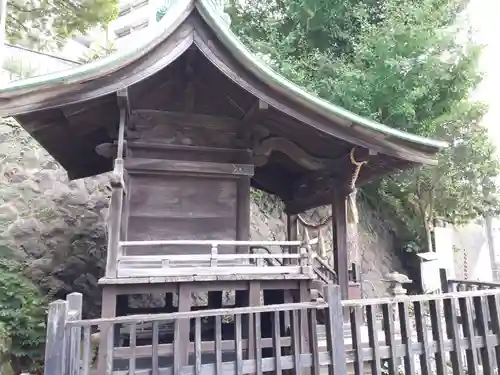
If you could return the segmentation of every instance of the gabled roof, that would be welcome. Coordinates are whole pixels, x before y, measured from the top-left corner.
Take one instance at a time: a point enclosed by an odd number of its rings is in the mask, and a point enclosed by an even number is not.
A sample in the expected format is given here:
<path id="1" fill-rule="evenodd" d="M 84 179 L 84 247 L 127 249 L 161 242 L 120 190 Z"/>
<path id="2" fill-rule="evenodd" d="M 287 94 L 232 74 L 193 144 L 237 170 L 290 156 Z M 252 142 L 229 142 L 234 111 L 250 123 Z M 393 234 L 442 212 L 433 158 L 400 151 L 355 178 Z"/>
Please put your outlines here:
<path id="1" fill-rule="evenodd" d="M 0 88 L 0 116 L 14 116 L 68 171 L 71 177 L 78 178 L 100 173 L 110 169 L 111 165 L 94 153 L 95 146 L 112 138 L 104 131 L 92 128 L 102 122 L 101 126 L 116 127 L 118 120 L 115 93 L 119 90 L 136 86 L 149 80 L 154 82 L 165 69 L 171 68 L 193 45 L 213 67 L 240 89 L 269 104 L 271 108 L 319 134 L 319 140 L 330 137 L 339 141 L 339 148 L 356 146 L 381 154 L 380 161 L 384 166 L 373 175 L 385 174 L 395 169 L 403 169 L 417 164 L 434 162 L 436 153 L 448 144 L 443 142 L 414 135 L 364 118 L 310 94 L 274 71 L 246 48 L 230 30 L 227 18 L 219 9 L 218 0 L 179 0 L 174 2 L 159 23 L 153 27 L 148 40 L 95 62 L 60 72 L 13 82 Z M 293 141 L 300 144 L 300 136 Z M 363 183 L 372 178 L 367 175 Z"/>

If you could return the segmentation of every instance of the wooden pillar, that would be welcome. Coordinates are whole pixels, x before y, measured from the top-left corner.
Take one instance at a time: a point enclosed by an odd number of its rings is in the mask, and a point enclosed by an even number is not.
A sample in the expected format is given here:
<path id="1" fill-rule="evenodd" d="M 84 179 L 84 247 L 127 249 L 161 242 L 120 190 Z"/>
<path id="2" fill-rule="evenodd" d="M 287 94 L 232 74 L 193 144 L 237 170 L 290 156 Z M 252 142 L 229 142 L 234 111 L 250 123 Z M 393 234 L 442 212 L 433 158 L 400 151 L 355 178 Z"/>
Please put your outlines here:
<path id="1" fill-rule="evenodd" d="M 296 241 L 298 237 L 298 219 L 297 215 L 293 214 L 287 214 L 287 241 Z M 296 247 L 290 246 L 287 249 L 288 253 L 296 253 L 300 250 Z M 299 260 L 283 259 L 283 264 L 285 265 L 289 265 L 290 263 L 295 264 L 294 262 L 298 261 Z"/>
<path id="2" fill-rule="evenodd" d="M 341 297 L 343 300 L 348 298 L 348 285 L 349 281 L 348 270 L 348 259 L 347 236 L 347 221 L 346 198 L 340 189 L 336 189 L 333 194 L 332 211 L 332 226 L 333 236 L 334 258 L 334 269 L 337 274 Z"/>
<path id="3" fill-rule="evenodd" d="M 98 372 L 104 374 L 112 370 L 112 353 L 114 345 L 115 334 L 113 331 L 113 335 L 109 334 L 109 329 L 113 329 L 113 324 L 103 324 L 99 327 L 100 333 L 100 339 L 98 355 Z M 102 297 L 101 318 L 112 318 L 116 317 L 117 295 L 116 287 L 111 285 L 104 285 L 102 293 Z"/>
<path id="4" fill-rule="evenodd" d="M 250 177 L 239 177 L 237 188 L 237 228 L 236 239 L 240 241 L 245 241 L 249 240 L 250 236 Z M 249 251 L 248 246 L 239 246 L 236 250 L 237 253 L 248 253 Z"/>

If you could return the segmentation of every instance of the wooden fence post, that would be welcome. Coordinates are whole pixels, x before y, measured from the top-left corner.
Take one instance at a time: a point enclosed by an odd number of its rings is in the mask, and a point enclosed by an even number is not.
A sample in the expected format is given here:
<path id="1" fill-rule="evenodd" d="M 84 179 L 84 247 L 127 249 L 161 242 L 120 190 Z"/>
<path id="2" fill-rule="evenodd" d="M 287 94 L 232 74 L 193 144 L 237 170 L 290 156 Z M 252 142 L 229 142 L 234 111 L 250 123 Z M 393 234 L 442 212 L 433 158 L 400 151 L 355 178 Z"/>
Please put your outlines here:
<path id="1" fill-rule="evenodd" d="M 79 375 L 80 371 L 81 338 L 81 327 L 73 327 L 69 332 L 67 348 L 67 359 L 66 359 L 68 375 Z M 72 293 L 67 295 L 66 300 L 68 303 L 68 313 L 70 316 L 68 320 L 80 320 L 82 317 L 82 303 L 83 298 L 81 293 Z"/>
<path id="2" fill-rule="evenodd" d="M 440 268 L 439 271 L 440 274 L 441 290 L 442 293 L 449 293 L 450 291 L 447 274 L 447 270 L 443 268 Z"/>
<path id="3" fill-rule="evenodd" d="M 65 372 L 64 364 L 65 358 L 65 326 L 68 309 L 68 301 L 57 300 L 49 304 L 47 331 L 45 354 L 45 360 L 44 375 L 64 374 Z"/>
<path id="4" fill-rule="evenodd" d="M 329 375 L 347 375 L 347 367 L 344 340 L 344 323 L 341 295 L 341 288 L 337 285 L 329 284 L 324 286 L 323 291 L 323 296 L 328 304 L 326 324 L 326 332 L 328 349 L 331 360 L 331 366 L 329 366 Z"/>

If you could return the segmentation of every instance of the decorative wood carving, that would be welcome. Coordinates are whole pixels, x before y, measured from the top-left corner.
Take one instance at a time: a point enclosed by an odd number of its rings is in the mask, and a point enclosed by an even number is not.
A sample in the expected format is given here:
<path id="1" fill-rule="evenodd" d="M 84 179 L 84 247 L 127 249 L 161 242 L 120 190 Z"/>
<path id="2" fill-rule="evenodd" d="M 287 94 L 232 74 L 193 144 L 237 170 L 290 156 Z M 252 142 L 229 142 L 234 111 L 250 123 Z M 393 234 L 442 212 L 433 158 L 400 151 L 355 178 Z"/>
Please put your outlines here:
<path id="1" fill-rule="evenodd" d="M 317 158 L 309 154 L 293 142 L 287 139 L 279 137 L 271 137 L 264 140 L 254 148 L 254 162 L 256 166 L 261 166 L 266 164 L 268 159 L 273 151 L 278 151 L 283 153 L 290 157 L 293 160 L 303 167 L 310 170 L 319 170 L 328 168 L 334 165 L 335 161 L 333 160 L 323 159 Z"/>

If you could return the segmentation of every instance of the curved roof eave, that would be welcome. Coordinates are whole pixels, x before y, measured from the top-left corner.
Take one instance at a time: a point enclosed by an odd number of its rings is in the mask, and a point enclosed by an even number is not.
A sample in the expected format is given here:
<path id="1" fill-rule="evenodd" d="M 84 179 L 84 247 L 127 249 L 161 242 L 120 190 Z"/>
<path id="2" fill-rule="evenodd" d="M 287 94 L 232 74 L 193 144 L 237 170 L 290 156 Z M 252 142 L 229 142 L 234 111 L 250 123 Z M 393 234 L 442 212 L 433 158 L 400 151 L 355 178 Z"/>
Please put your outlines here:
<path id="1" fill-rule="evenodd" d="M 144 56 L 160 43 L 174 32 L 178 27 L 189 15 L 194 8 L 196 0 L 186 0 L 182 1 L 176 1 L 162 19 L 153 28 L 150 38 L 129 48 L 119 51 L 99 60 L 73 68 L 11 82 L 5 86 L 0 88 L 0 99 L 24 94 L 41 88 L 45 89 L 62 84 L 65 85 L 84 82 L 105 76 L 119 69 L 125 65 L 138 59 Z"/>
<path id="2" fill-rule="evenodd" d="M 80 83 L 105 76 L 119 69 L 125 65 L 142 57 L 175 31 L 196 7 L 201 15 L 222 43 L 239 62 L 259 79 L 271 86 L 292 101 L 304 106 L 330 120 L 338 123 L 339 118 L 362 127 L 368 130 L 373 131 L 411 143 L 432 148 L 437 151 L 448 146 L 446 142 L 430 139 L 405 132 L 362 117 L 313 95 L 304 90 L 276 72 L 255 56 L 243 45 L 214 8 L 210 0 L 186 0 L 175 2 L 162 19 L 154 28 L 150 39 L 131 48 L 113 54 L 101 60 L 75 68 L 63 71 L 17 81 L 0 88 L 0 99 L 21 95 L 35 90 L 46 89 L 56 85 Z"/>
<path id="3" fill-rule="evenodd" d="M 358 125 L 391 136 L 414 143 L 439 149 L 449 146 L 447 142 L 435 140 L 405 132 L 362 117 L 356 114 L 313 95 L 307 92 L 281 75 L 276 72 L 258 58 L 252 54 L 229 28 L 220 18 L 210 5 L 210 0 L 199 0 L 196 5 L 200 13 L 204 19 L 209 25 L 222 43 L 226 46 L 237 60 L 260 79 L 269 84 L 290 99 L 299 103 L 322 115 L 331 120 L 335 121 L 335 117 L 339 117 Z"/>

